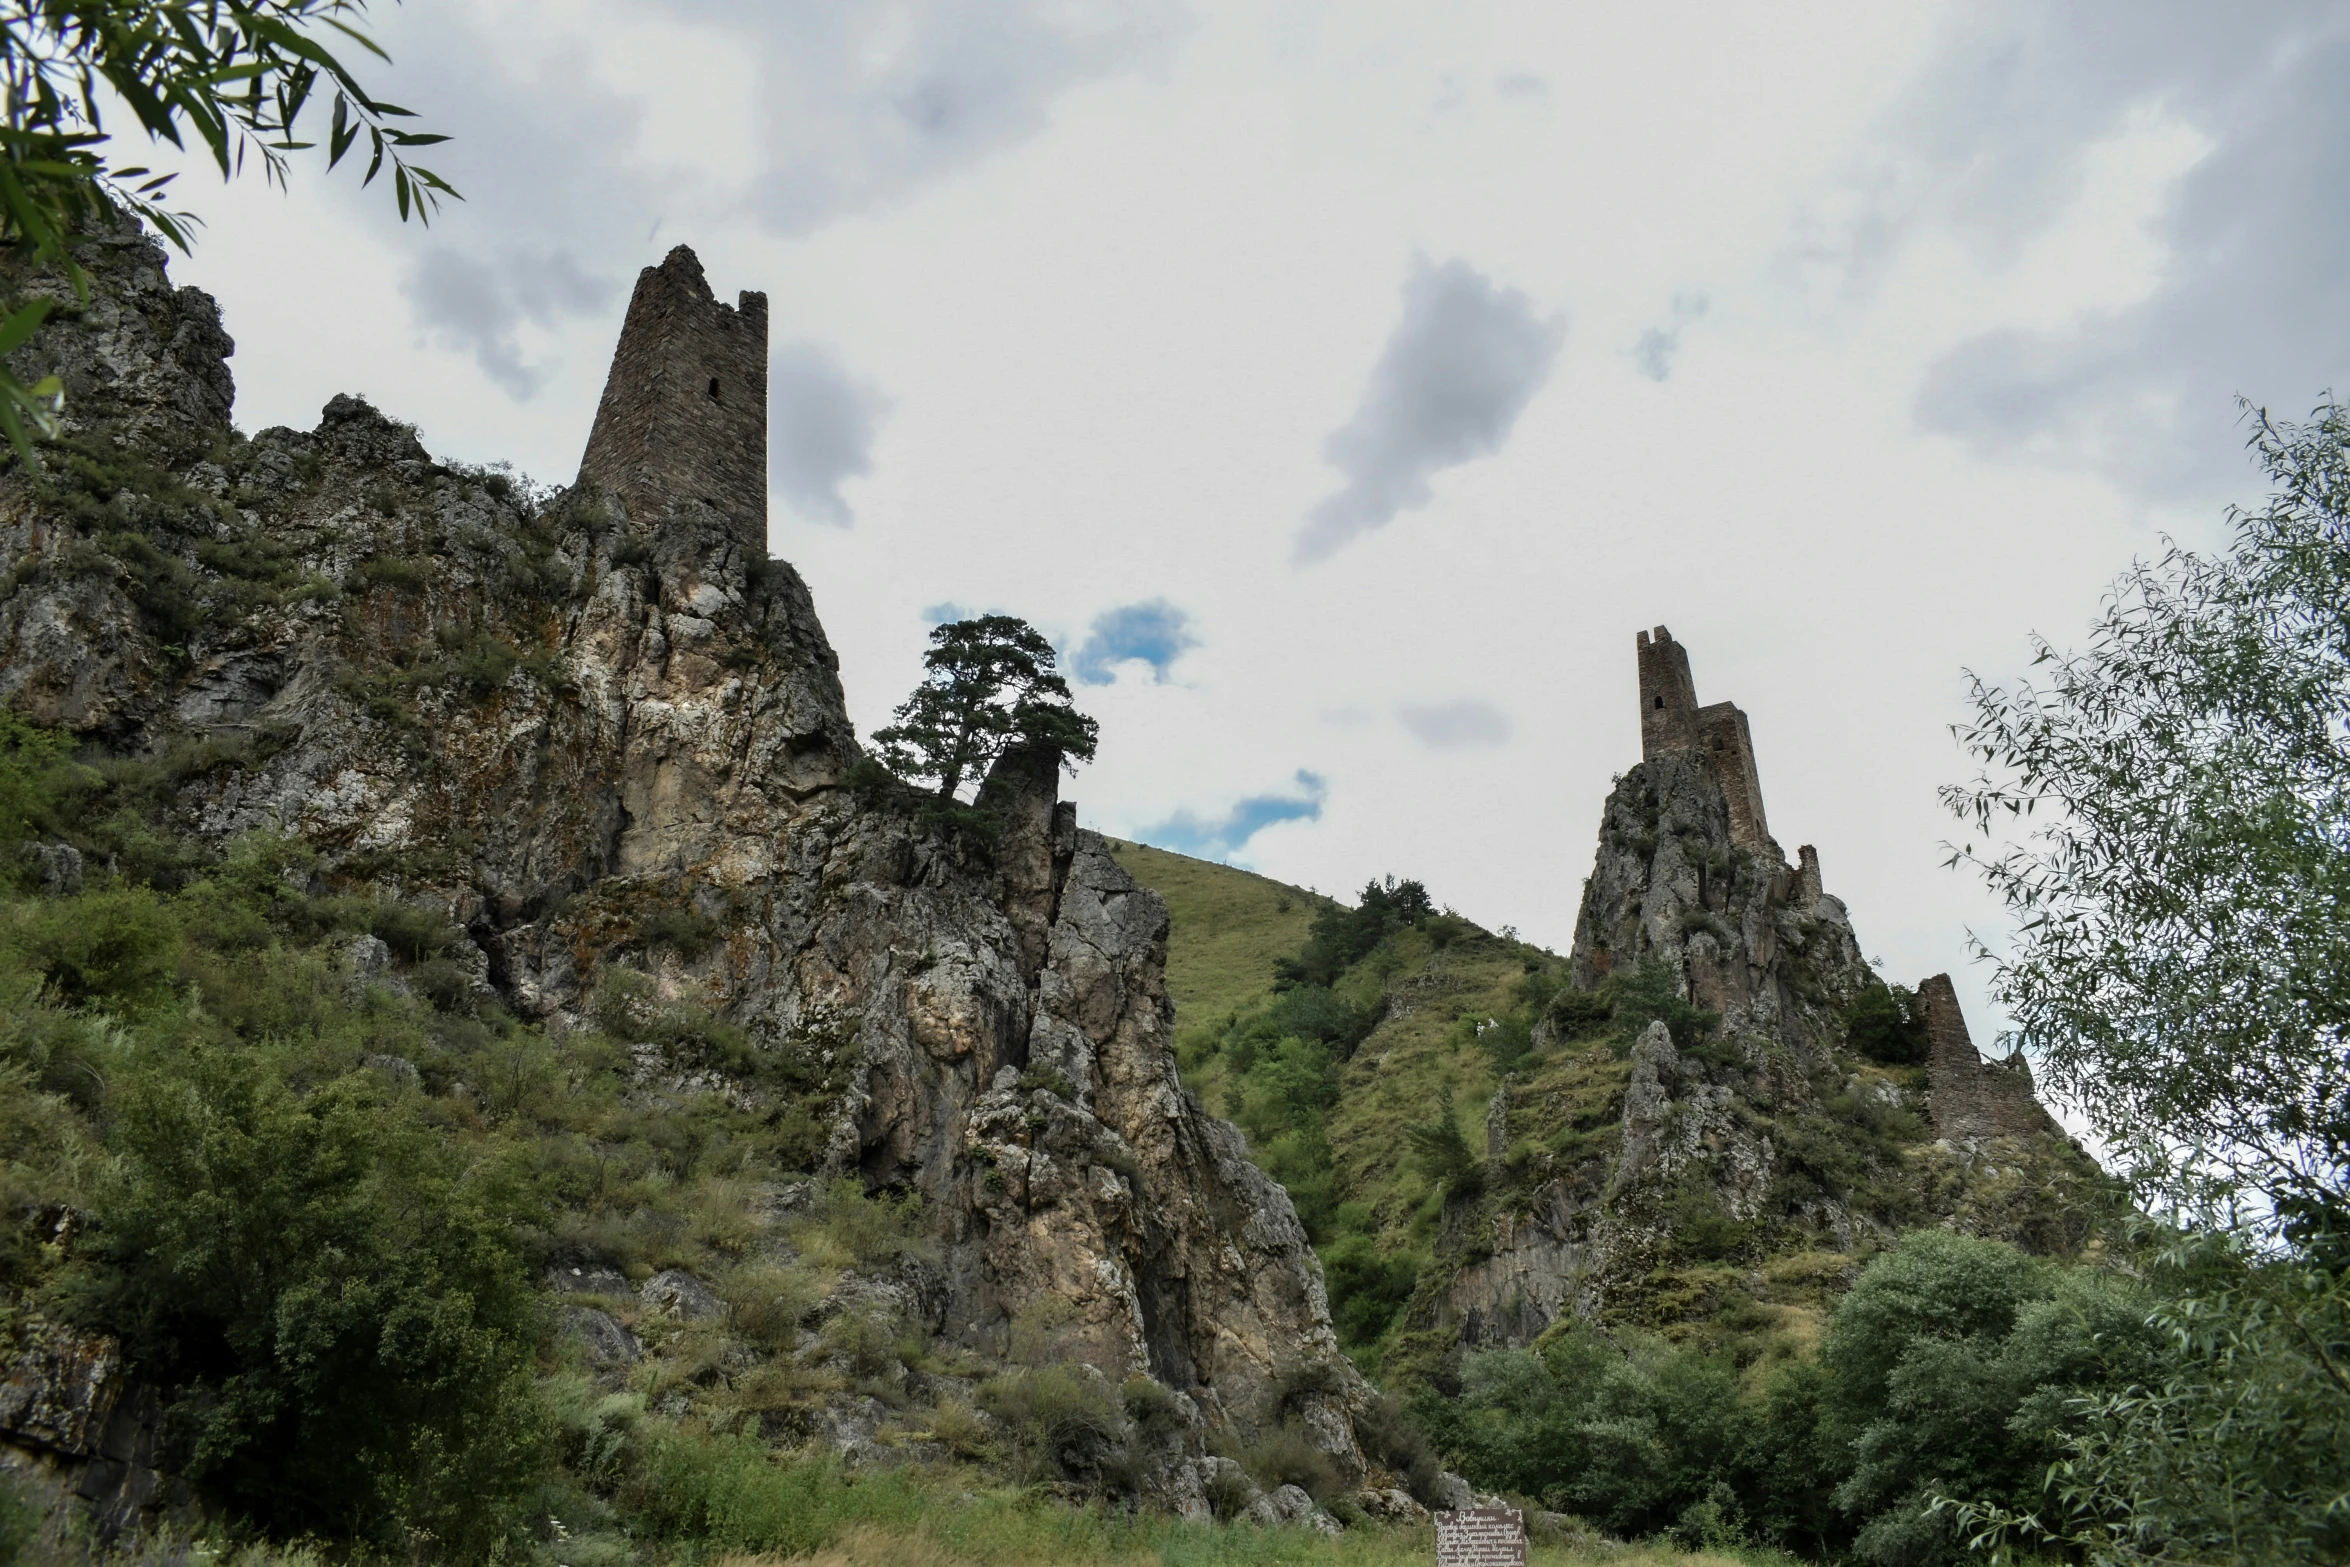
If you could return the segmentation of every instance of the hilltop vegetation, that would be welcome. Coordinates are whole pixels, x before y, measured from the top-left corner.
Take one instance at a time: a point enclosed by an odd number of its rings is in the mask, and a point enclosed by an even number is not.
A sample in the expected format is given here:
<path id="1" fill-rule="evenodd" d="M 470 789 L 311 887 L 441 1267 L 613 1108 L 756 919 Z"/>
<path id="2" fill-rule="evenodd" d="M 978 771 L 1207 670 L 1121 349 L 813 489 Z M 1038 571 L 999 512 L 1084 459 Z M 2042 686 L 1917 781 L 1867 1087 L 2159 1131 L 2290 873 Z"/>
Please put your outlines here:
<path id="1" fill-rule="evenodd" d="M 1510 1216 L 1560 1175 L 1604 1184 L 1616 1159 L 1635 1039 L 1656 1023 L 1692 1056 L 1718 1049 L 1719 1018 L 1691 1004 L 1663 964 L 1644 964 L 1590 992 L 1571 985 L 1566 960 L 1437 908 L 1416 881 L 1371 882 L 1354 905 L 1318 901 L 1302 938 L 1261 920 L 1215 931 L 1214 968 L 1230 1009 L 1183 1022 L 1177 1037 L 1186 1082 L 1247 1132 L 1253 1156 L 1289 1190 L 1322 1258 L 1334 1319 L 1350 1355 L 1405 1398 L 1444 1456 L 1478 1484 L 1582 1517 L 1623 1537 L 1668 1536 L 1693 1549 L 1750 1542 L 1892 1562 L 1951 1560 L 1964 1551 L 1931 1497 L 1945 1491 L 2027 1505 L 2069 1429 L 2068 1400 L 2132 1385 L 2160 1356 L 2144 1286 L 2100 1268 L 2038 1259 L 2001 1240 L 1902 1229 L 1935 1211 L 2079 1247 L 2083 1231 L 2034 1226 L 2032 1178 L 1963 1173 L 1901 1098 L 1924 1087 L 1913 1002 L 1879 981 L 1848 1008 L 1851 1084 L 1816 1106 L 1790 1105 L 1769 1127 L 1793 1154 L 1776 1196 L 1742 1220 L 1700 1180 L 1677 1187 L 1643 1273 L 1591 1312 L 1533 1325 L 1524 1349 L 1463 1339 L 1459 1283 Z M 1171 973 L 1223 909 L 1243 919 L 1288 895 L 1248 874 L 1130 848 L 1125 862 L 1175 910 Z M 1862 1217 L 1873 1240 L 1843 1249 L 1797 1217 L 1824 1196 Z"/>

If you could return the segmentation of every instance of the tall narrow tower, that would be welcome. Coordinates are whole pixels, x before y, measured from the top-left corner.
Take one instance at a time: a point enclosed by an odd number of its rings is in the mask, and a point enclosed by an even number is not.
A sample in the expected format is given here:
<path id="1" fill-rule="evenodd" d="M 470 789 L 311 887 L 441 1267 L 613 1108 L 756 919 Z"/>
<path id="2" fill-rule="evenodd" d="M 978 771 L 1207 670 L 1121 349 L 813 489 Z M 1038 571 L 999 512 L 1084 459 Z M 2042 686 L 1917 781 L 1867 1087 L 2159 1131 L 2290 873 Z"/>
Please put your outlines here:
<path id="1" fill-rule="evenodd" d="M 1729 814 L 1733 842 L 1743 848 L 1776 851 L 1766 821 L 1748 721 L 1744 712 L 1728 701 L 1699 707 L 1687 652 L 1663 626 L 1635 634 L 1644 761 L 1666 753 L 1695 753 L 1705 757 L 1723 793 Z"/>
<path id="2" fill-rule="evenodd" d="M 617 494 L 637 522 L 649 521 L 685 501 L 702 500 L 728 520 L 748 549 L 762 554 L 766 547 L 768 315 L 765 293 L 744 291 L 734 307 L 715 299 L 693 250 L 681 244 L 658 266 L 643 269 L 637 282 L 579 472 Z"/>
<path id="3" fill-rule="evenodd" d="M 1695 750 L 1698 746 L 1697 709 L 1692 673 L 1685 648 L 1673 640 L 1665 627 L 1657 626 L 1652 640 L 1650 631 L 1640 631 L 1636 637 L 1643 759 L 1669 751 Z"/>

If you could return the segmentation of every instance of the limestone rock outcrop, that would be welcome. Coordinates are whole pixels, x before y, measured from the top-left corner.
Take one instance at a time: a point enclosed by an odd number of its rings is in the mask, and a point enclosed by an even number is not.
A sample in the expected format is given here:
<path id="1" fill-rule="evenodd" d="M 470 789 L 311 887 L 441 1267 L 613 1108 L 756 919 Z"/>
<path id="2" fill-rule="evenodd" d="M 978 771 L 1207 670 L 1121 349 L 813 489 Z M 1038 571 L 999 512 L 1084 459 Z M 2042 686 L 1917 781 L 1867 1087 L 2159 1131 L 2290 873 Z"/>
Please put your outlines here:
<path id="1" fill-rule="evenodd" d="M 1168 916 L 1057 799 L 1058 757 L 1008 756 L 986 786 L 1007 828 L 990 853 L 927 820 L 865 777 L 835 658 L 800 574 L 754 545 L 765 531 L 700 494 L 581 486 L 552 498 L 527 496 L 506 473 L 436 462 L 407 428 L 354 397 L 336 397 L 314 429 L 231 433 L 227 338 L 209 299 L 168 284 L 155 246 L 126 236 L 90 253 L 97 294 L 23 352 L 65 372 L 89 469 L 68 507 L 19 474 L 0 480 L 0 542 L 15 570 L 0 606 L 0 697 L 23 716 L 123 754 L 203 758 L 175 773 L 179 821 L 214 844 L 264 830 L 308 846 L 322 887 L 394 898 L 456 926 L 455 967 L 518 1014 L 560 1031 L 588 1021 L 621 968 L 746 1030 L 757 1052 L 835 1085 L 816 1173 L 920 1195 L 942 1276 L 927 1326 L 980 1352 L 1001 1352 L 1011 1320 L 1050 1299 L 1061 1352 L 1120 1380 L 1152 1375 L 1215 1421 L 1299 1420 L 1348 1478 L 1364 1470 L 1347 1411 L 1365 1392 L 1336 1347 L 1317 1265 L 1286 1195 L 1177 1081 L 1163 973 Z M 684 911 L 716 934 L 688 950 L 643 935 L 661 911 Z M 706 1293 L 671 1280 L 666 1309 L 699 1313 Z"/>

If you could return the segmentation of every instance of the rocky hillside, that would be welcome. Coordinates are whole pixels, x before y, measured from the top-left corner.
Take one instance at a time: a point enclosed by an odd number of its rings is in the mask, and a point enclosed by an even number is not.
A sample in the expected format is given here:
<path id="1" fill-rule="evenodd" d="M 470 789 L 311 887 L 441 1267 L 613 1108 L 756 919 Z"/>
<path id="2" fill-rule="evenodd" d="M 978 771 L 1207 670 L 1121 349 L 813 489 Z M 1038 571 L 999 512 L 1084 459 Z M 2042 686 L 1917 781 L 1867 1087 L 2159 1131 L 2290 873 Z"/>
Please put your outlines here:
<path id="1" fill-rule="evenodd" d="M 1979 1057 L 1946 978 L 1895 987 L 1869 969 L 1844 904 L 1825 889 L 1813 851 L 1789 865 L 1768 837 L 1742 844 L 1715 769 L 1703 755 L 1666 752 L 1626 771 L 1607 803 L 1567 958 L 1489 934 L 1450 911 L 1399 915 L 1361 931 L 1345 962 L 1312 975 L 1314 946 L 1265 943 L 1252 960 L 1266 993 L 1225 1015 L 1185 1020 L 1180 1036 L 1185 1080 L 1250 1131 L 1254 1156 L 1287 1184 L 1324 1260 L 1338 1326 L 1356 1360 L 1392 1376 L 1446 1378 L 1464 1348 L 1528 1344 L 1575 1320 L 1721 1346 L 1750 1366 L 1806 1354 L 1828 1309 L 1868 1258 L 1909 1228 L 1945 1227 L 2065 1258 L 2092 1248 L 2118 1211 L 2111 1186 L 2032 1099 L 2028 1069 Z M 1145 880 L 1206 879 L 1213 871 L 1163 855 L 1126 861 Z M 1351 913 L 1314 938 L 1327 948 Z M 1180 917 L 1172 965 L 1187 961 Z"/>
<path id="2" fill-rule="evenodd" d="M 1392 1482 L 1357 1433 L 1373 1394 L 1338 1353 L 1315 1260 L 1288 1197 L 1177 1081 L 1165 973 L 1167 910 L 1056 797 L 1057 757 L 1013 755 L 986 784 L 992 842 L 928 822 L 862 758 L 809 589 L 792 567 L 744 546 L 745 524 L 687 493 L 633 506 L 590 485 L 550 495 L 430 456 L 410 429 L 354 396 L 336 397 L 312 431 L 231 427 L 230 342 L 208 297 L 169 285 L 156 247 L 128 235 L 89 249 L 95 293 L 26 349 L 28 371 L 62 371 L 74 423 L 42 474 L 0 477 L 0 686 L 29 784 L 11 952 L 49 1002 L 222 1022 L 224 1049 L 285 1039 L 282 1017 L 243 1022 L 234 996 L 300 964 L 323 1011 L 294 1027 L 310 1052 L 282 1089 L 302 1105 L 334 1083 L 525 1176 L 523 1264 L 566 1306 L 570 1362 L 611 1387 L 653 1387 L 663 1418 L 796 1440 L 812 1431 L 854 1457 L 898 1446 L 1037 1452 L 1049 1477 L 1204 1515 L 1257 1494 L 1224 1453 L 1279 1439 L 1323 1496 Z M 217 1410 L 242 1372 L 178 1354 L 69 1282 L 117 1267 L 64 1243 L 16 1249 L 5 1281 L 19 1371 L 0 1421 L 21 1449 L 107 1469 L 119 1512 L 170 1492 L 172 1408 Z M 23 933 L 111 920 L 135 903 L 171 928 L 154 990 L 135 991 Z M 22 1192 L 9 1223 L 103 1231 L 105 1192 L 57 1166 Z M 42 1057 L 59 1139 L 115 1135 L 66 1065 Z M 1078 1367 L 1088 1424 L 1039 1415 L 1019 1368 Z M 108 1438 L 109 1411 L 138 1407 L 132 1432 Z M 75 1421 L 25 1413 L 79 1402 Z"/>

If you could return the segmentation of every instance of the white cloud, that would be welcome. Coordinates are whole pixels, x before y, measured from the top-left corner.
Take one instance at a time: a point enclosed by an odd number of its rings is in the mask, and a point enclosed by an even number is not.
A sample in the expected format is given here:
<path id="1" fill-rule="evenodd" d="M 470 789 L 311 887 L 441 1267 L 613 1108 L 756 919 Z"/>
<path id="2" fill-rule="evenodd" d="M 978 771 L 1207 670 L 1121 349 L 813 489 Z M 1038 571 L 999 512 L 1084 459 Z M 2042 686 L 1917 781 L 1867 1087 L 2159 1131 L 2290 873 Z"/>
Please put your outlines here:
<path id="1" fill-rule="evenodd" d="M 1236 801 L 1302 809 L 1244 838 L 1268 875 L 1339 890 L 1386 872 L 1420 877 L 1470 916 L 1564 946 L 1609 779 L 1638 758 L 1630 634 L 1663 620 L 1691 647 L 1701 692 L 1750 712 L 1771 822 L 1786 843 L 1815 842 L 1867 945 L 1906 980 L 1950 968 L 1973 1004 L 1964 931 L 1997 941 L 2002 915 L 1938 862 L 1960 667 L 2015 668 L 2031 627 L 2064 639 L 2114 572 L 2165 529 L 2192 543 L 2218 526 L 2207 492 L 2251 497 L 2229 398 L 2240 389 L 2288 410 L 2340 384 L 2339 110 L 2323 97 L 2340 7 L 2081 7 L 1833 0 L 1791 9 L 1706 2 L 1114 10 L 1100 4 L 630 5 L 618 0 L 485 0 L 381 13 L 397 66 L 373 84 L 456 137 L 433 161 L 468 193 L 422 233 L 353 181 L 298 163 L 291 196 L 191 175 L 182 196 L 213 223 L 177 277 L 222 295 L 246 426 L 311 423 L 329 394 L 361 391 L 446 455 L 564 477 L 577 463 L 636 269 L 690 242 L 720 293 L 768 291 L 780 367 L 814 343 L 830 362 L 776 383 L 773 546 L 808 578 L 858 720 L 878 724 L 918 678 L 928 605 L 1022 614 L 1074 652 L 1107 606 L 1175 604 L 1204 634 L 1166 679 L 1124 677 L 1082 689 L 1103 749 L 1072 787 L 1087 823 L 1123 833 L 1182 820 L 1220 844 L 1250 828 Z M 1456 378 L 1401 350 L 1416 258 L 1456 258 L 1493 350 Z M 1477 731 L 1404 720 L 1467 692 L 1505 719 L 1506 752 L 1433 744 Z M 1292 570 L 1298 521 L 1328 500 L 1338 549 Z M 1570 301 L 1579 352 L 1540 361 L 1549 313 Z M 553 257 L 614 289 L 597 304 L 564 292 Z M 1711 304 L 1697 326 L 1668 301 L 1697 281 Z"/>
<path id="2" fill-rule="evenodd" d="M 2350 184 L 2350 99 L 2339 88 L 2350 63 L 2350 8 L 2340 4 L 2222 8 L 2182 1 L 2105 0 L 2055 7 L 2008 0 L 1953 12 L 1945 42 L 1915 82 L 1866 176 L 1877 188 L 1848 254 L 1867 278 L 1899 264 L 1905 252 L 1953 235 L 2001 268 L 2021 268 L 2048 238 L 2131 176 L 2123 153 L 2134 142 L 2176 166 L 2155 168 L 2157 198 L 2141 219 L 2156 259 L 2141 287 L 2091 253 L 2073 257 L 2072 278 L 2037 279 L 2008 314 L 1963 333 L 1928 369 L 1913 404 L 1920 423 L 1986 453 L 2092 466 L 2139 493 L 2211 496 L 2239 483 L 2243 470 L 2229 406 L 2237 394 L 2296 415 L 2350 371 L 2350 209 L 2333 196 Z M 2045 321 L 2036 296 L 2078 282 L 2083 304 L 2061 321 Z"/>

